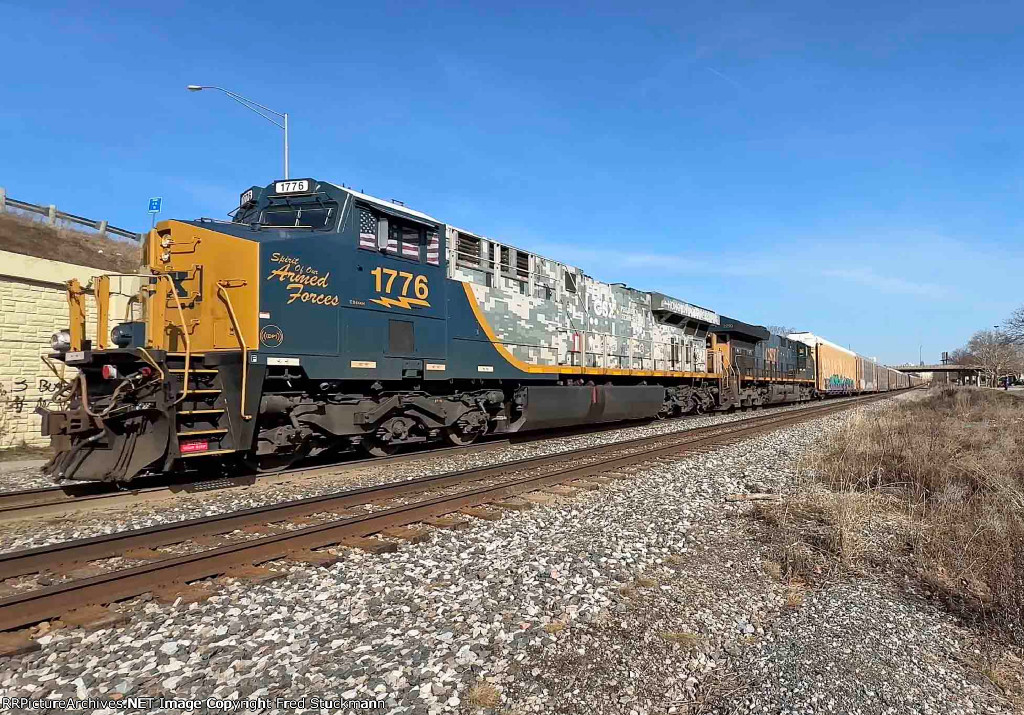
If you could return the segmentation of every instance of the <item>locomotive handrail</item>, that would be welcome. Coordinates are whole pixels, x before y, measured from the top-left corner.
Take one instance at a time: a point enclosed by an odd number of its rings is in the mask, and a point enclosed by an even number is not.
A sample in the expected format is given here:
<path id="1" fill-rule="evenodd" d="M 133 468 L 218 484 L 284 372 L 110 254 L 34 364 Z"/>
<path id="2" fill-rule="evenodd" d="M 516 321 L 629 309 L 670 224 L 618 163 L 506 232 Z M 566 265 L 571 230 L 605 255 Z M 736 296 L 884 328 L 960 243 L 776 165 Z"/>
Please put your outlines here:
<path id="1" fill-rule="evenodd" d="M 109 335 L 108 330 L 108 319 L 110 295 L 110 275 L 103 275 L 96 278 L 94 290 L 94 298 L 96 306 L 96 338 L 98 346 L 101 350 L 106 349 L 108 345 Z"/>
<path id="2" fill-rule="evenodd" d="M 185 320 L 182 305 L 178 295 L 176 286 L 170 275 L 162 273 L 152 274 L 158 281 L 162 278 L 167 280 L 169 284 L 171 294 L 174 299 L 181 324 L 181 331 L 185 346 L 183 385 L 183 389 L 181 394 L 172 404 L 172 406 L 179 404 L 184 400 L 188 393 L 191 350 L 189 332 Z"/>
<path id="3" fill-rule="evenodd" d="M 248 369 L 248 349 L 229 296 L 226 288 L 239 287 L 246 285 L 245 281 L 231 285 L 231 281 L 218 281 L 218 294 L 224 301 L 242 353 L 242 373 L 240 407 L 240 416 L 247 421 L 252 419 L 252 415 L 246 414 L 247 373 Z"/>

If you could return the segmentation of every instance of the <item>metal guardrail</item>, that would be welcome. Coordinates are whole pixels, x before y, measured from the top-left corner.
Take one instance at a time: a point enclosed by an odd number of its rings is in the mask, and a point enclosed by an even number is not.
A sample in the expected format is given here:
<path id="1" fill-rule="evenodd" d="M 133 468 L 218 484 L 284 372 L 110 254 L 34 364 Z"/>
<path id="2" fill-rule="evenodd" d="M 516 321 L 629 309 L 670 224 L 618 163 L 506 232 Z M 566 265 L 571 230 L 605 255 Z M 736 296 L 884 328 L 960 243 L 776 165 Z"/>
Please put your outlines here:
<path id="1" fill-rule="evenodd" d="M 8 196 L 4 188 L 0 186 L 0 214 L 12 209 L 36 214 L 47 217 L 47 223 L 52 226 L 57 226 L 58 222 L 63 222 L 92 229 L 102 236 L 113 235 L 141 242 L 143 234 L 112 226 L 106 221 L 99 221 L 86 218 L 77 215 L 59 211 L 55 205 L 38 205 L 13 199 Z"/>

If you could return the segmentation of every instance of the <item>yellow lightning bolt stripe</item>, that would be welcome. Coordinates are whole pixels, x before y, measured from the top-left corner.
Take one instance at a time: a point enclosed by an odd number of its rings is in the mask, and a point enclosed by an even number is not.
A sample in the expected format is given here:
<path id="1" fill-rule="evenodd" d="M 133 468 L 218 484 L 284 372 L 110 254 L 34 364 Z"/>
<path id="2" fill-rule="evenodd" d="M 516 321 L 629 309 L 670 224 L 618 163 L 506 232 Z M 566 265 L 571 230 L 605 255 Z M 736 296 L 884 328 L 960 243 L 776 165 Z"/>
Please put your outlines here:
<path id="1" fill-rule="evenodd" d="M 409 310 L 413 307 L 431 307 L 428 301 L 420 299 L 407 297 L 403 297 L 396 299 L 385 297 L 381 297 L 378 299 L 370 299 L 371 302 L 387 307 L 397 307 Z"/>

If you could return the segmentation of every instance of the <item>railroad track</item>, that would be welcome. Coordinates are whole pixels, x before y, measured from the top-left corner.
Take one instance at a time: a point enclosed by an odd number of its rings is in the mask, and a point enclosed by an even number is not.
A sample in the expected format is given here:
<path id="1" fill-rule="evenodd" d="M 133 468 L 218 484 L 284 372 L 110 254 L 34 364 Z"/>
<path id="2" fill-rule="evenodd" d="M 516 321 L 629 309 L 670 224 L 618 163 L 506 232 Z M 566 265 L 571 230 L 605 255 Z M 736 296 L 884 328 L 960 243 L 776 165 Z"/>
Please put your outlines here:
<path id="1" fill-rule="evenodd" d="M 148 478 L 136 481 L 128 488 L 100 482 L 70 484 L 60 487 L 43 488 L 10 492 L 0 492 L 0 522 L 67 514 L 71 512 L 111 509 L 170 498 L 180 493 L 201 493 L 261 483 L 270 484 L 295 478 L 334 473 L 338 470 L 358 469 L 377 463 L 392 464 L 443 456 L 447 453 L 470 453 L 559 437 L 598 433 L 622 428 L 627 425 L 617 423 L 597 429 L 564 429 L 539 432 L 512 439 L 506 436 L 471 445 L 423 449 L 385 457 L 370 457 L 344 460 L 322 465 L 309 465 L 266 474 L 196 480 Z M 829 404 L 838 405 L 866 398 L 851 398 Z M 800 410 L 813 409 L 803 406 Z"/>
<path id="2" fill-rule="evenodd" d="M 394 551 L 398 544 L 370 536 L 416 541 L 428 532 L 411 525 L 457 526 L 469 516 L 484 519 L 500 518 L 501 510 L 526 510 L 532 503 L 517 497 L 546 489 L 568 495 L 579 489 L 595 489 L 612 479 L 629 478 L 622 470 L 661 458 L 706 451 L 763 433 L 888 397 L 884 394 L 685 431 L 576 450 L 327 495 L 0 555 L 0 578 L 9 583 L 37 574 L 35 586 L 0 600 L 0 631 L 18 629 L 86 607 L 113 603 L 149 592 L 166 594 L 203 580 L 225 575 L 259 579 L 275 575 L 260 565 L 282 559 L 315 564 L 331 564 L 340 557 L 322 549 L 335 546 L 353 546 L 374 551 Z M 113 567 L 103 565 L 105 559 L 117 559 Z M 126 561 L 139 565 L 118 568 Z"/>
<path id="3" fill-rule="evenodd" d="M 262 483 L 271 483 L 301 476 L 312 476 L 334 472 L 338 470 L 361 468 L 378 462 L 390 464 L 441 456 L 448 452 L 464 453 L 510 445 L 507 439 L 457 447 L 444 447 L 383 457 L 369 457 L 295 468 L 260 475 L 230 476 L 187 481 L 180 479 L 168 480 L 144 479 L 125 487 L 103 482 L 86 482 L 62 486 L 0 493 L 0 522 L 64 514 L 69 512 L 117 507 L 167 498 L 182 493 L 194 494 Z"/>

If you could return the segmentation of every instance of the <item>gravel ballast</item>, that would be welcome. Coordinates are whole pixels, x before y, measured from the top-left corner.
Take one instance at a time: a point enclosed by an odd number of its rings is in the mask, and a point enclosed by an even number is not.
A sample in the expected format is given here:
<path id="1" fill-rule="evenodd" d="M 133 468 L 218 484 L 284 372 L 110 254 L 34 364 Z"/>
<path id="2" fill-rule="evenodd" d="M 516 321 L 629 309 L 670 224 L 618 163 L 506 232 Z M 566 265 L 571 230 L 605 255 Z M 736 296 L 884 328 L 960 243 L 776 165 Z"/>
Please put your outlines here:
<path id="1" fill-rule="evenodd" d="M 337 473 L 258 480 L 254 485 L 203 492 L 167 494 L 166 498 L 156 501 L 142 501 L 126 507 L 96 511 L 75 512 L 71 506 L 66 514 L 5 523 L 0 533 L 0 552 L 13 551 L 67 541 L 231 512 L 281 502 L 318 496 L 352 488 L 365 487 L 550 454 L 626 440 L 673 433 L 745 419 L 751 416 L 748 412 L 699 416 L 502 446 L 496 445 L 483 451 L 444 452 L 405 462 L 374 462 L 364 465 L 339 465 Z M 807 408 L 801 404 L 758 414 L 771 414 Z M 0 485 L 6 476 L 20 477 L 18 472 L 0 476 Z M 30 488 L 19 482 L 19 488 Z"/>
<path id="2" fill-rule="evenodd" d="M 848 417 L 840 414 L 747 440 L 714 452 L 635 468 L 635 476 L 494 522 L 477 521 L 462 531 L 435 531 L 430 541 L 378 556 L 344 548 L 341 561 L 328 569 L 278 563 L 286 578 L 258 585 L 237 581 L 221 586 L 209 601 L 171 607 L 142 599 L 120 606 L 131 616 L 124 627 L 95 631 L 57 629 L 43 638 L 41 651 L 0 660 L 0 688 L 10 697 L 160 695 L 184 698 L 231 697 L 327 697 L 383 699 L 392 713 L 524 713 L 865 712 L 1008 712 L 992 686 L 968 666 L 975 636 L 950 617 L 893 583 L 851 578 L 806 594 L 802 605 L 787 608 L 787 589 L 773 572 L 748 503 L 724 501 L 731 493 L 780 491 L 794 476 L 794 463 L 824 430 L 837 427 Z M 495 696 L 495 708 L 478 706 Z"/>

